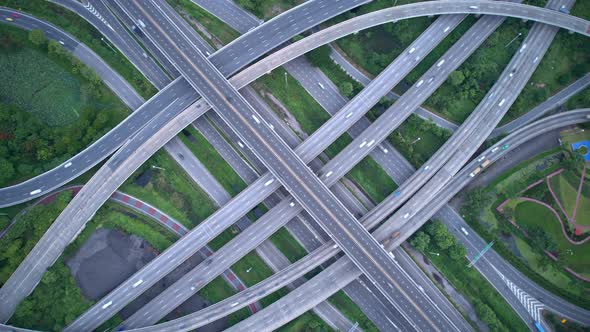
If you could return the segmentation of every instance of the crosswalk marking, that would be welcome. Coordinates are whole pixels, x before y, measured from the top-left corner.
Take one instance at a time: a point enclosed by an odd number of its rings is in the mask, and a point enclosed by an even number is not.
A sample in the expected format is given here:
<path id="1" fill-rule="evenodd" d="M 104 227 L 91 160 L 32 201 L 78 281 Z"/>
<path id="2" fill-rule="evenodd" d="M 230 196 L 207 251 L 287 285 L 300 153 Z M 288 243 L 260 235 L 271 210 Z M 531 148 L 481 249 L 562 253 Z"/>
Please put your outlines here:
<path id="1" fill-rule="evenodd" d="M 519 288 L 501 273 L 494 267 L 494 269 L 512 292 L 518 299 L 520 303 L 524 306 L 529 313 L 534 319 L 536 321 L 541 322 L 541 311 L 545 308 L 544 304 L 521 289 Z"/>

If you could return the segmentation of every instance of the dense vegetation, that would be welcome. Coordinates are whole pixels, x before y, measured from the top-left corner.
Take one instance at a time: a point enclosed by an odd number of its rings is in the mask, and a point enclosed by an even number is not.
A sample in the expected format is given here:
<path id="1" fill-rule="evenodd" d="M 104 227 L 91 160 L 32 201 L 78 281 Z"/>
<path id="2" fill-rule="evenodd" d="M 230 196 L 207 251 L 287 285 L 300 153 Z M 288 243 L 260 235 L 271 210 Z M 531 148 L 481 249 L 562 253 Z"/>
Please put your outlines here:
<path id="1" fill-rule="evenodd" d="M 114 52 L 108 45 L 102 34 L 80 16 L 73 12 L 49 1 L 41 0 L 0 0 L 0 5 L 19 10 L 51 23 L 69 33 L 97 53 L 100 58 L 110 65 L 113 69 L 127 80 L 141 96 L 147 99 L 156 93 L 156 89 L 151 84 L 120 52 Z"/>
<path id="2" fill-rule="evenodd" d="M 456 239 L 440 221 L 431 221 L 412 236 L 410 242 L 413 247 L 425 254 L 451 283 L 458 290 L 472 303 L 479 318 L 490 327 L 491 331 L 523 331 L 527 330 L 525 325 L 511 309 L 502 297 L 482 276 L 478 271 L 466 267 L 467 260 L 465 260 L 466 248 L 460 243 Z"/>
<path id="3" fill-rule="evenodd" d="M 518 196 L 521 191 L 528 185 L 561 167 L 571 170 L 578 167 L 579 161 L 563 150 L 565 156 L 561 161 L 555 156 L 557 151 L 553 150 L 522 163 L 503 174 L 485 188 L 476 188 L 467 193 L 462 207 L 461 212 L 467 222 L 487 241 L 495 240 L 494 250 L 531 279 L 544 288 L 578 305 L 589 308 L 590 302 L 582 294 L 588 291 L 587 284 L 576 279 L 563 270 L 562 262 L 555 262 L 545 257 L 544 250 L 548 248 L 555 249 L 557 242 L 545 233 L 550 228 L 560 236 L 559 241 L 565 240 L 558 224 L 548 225 L 550 220 L 546 220 L 542 231 L 536 227 L 524 226 L 531 234 L 532 238 L 526 238 L 520 229 L 516 229 L 503 219 L 507 217 L 496 212 L 495 207 L 506 199 Z M 509 210 L 508 214 L 518 217 L 523 211 Z M 531 213 L 537 215 L 541 212 L 537 206 Z M 551 163 L 547 162 L 548 158 L 556 160 Z M 564 256 L 565 260 L 573 258 L 570 256 Z M 526 193 L 536 197 L 534 192 Z M 511 239 L 509 243 L 505 243 L 507 238 Z M 517 248 L 510 243 L 517 243 Z"/>
<path id="4" fill-rule="evenodd" d="M 457 242 L 456 238 L 451 234 L 443 223 L 439 221 L 428 222 L 424 227 L 424 230 L 421 230 L 414 234 L 410 242 L 414 248 L 422 252 L 426 252 L 430 250 L 444 251 L 451 259 L 456 260 L 462 259 L 466 254 L 466 248 L 461 243 Z"/>
<path id="5" fill-rule="evenodd" d="M 284 11 L 304 2 L 304 0 L 237 0 L 236 2 L 241 6 L 257 16 L 258 17 L 264 19 L 268 19 L 273 17 Z"/>
<path id="6" fill-rule="evenodd" d="M 114 228 L 143 238 L 158 250 L 163 250 L 172 244 L 174 237 L 162 229 L 146 221 L 146 217 L 136 217 L 122 208 L 116 209 L 108 203 L 104 208 L 100 209 L 81 234 L 66 249 L 62 257 L 55 262 L 44 275 L 40 283 L 31 294 L 24 301 L 20 303 L 9 323 L 17 326 L 44 330 L 59 331 L 93 304 L 82 295 L 65 262 L 68 256 L 75 254 L 93 232 L 98 228 Z M 71 191 L 65 191 L 57 195 L 54 201 L 45 205 L 41 204 L 33 207 L 20 217 L 4 238 L 0 239 L 0 246 L 7 249 L 0 253 L 1 283 L 5 282 L 8 278 L 71 199 Z M 112 327 L 121 319 L 116 316 L 105 324 Z"/>
<path id="7" fill-rule="evenodd" d="M 5 236 L 0 239 L 0 269 L 0 286 L 6 282 L 12 273 L 31 250 L 63 209 L 64 209 L 72 197 L 69 191 L 58 195 L 54 202 L 48 205 L 37 205 L 31 208 L 24 214 L 18 217 L 19 219 Z"/>
<path id="8" fill-rule="evenodd" d="M 101 137 L 124 118 L 126 112 L 124 107 L 120 102 L 102 83 L 97 74 L 64 49 L 62 45 L 54 41 L 47 41 L 41 30 L 33 30 L 29 33 L 16 29 L 2 26 L 0 31 L 6 32 L 0 35 L 0 75 L 5 78 L 0 90 L 0 186 L 11 184 L 41 173 L 54 167 Z"/>

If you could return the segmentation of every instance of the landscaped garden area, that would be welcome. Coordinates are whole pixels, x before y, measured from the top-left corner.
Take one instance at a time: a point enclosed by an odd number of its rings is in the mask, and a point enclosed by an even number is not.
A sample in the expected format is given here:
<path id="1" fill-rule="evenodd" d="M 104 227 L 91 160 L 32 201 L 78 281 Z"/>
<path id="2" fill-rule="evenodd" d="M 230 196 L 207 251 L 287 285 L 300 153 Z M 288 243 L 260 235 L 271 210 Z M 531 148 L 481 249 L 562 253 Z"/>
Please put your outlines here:
<path id="1" fill-rule="evenodd" d="M 62 45 L 55 41 L 48 41 L 41 30 L 33 30 L 29 32 L 5 25 L 0 25 L 0 74 L 3 81 L 0 85 L 0 186 L 4 187 L 30 178 L 54 167 L 88 146 L 125 118 L 128 110 L 119 100 L 101 81 L 97 74 L 64 49 Z"/>
<path id="2" fill-rule="evenodd" d="M 461 212 L 472 226 L 487 240 L 496 240 L 495 250 L 502 255 L 530 278 L 549 290 L 560 295 L 581 306 L 590 307 L 587 297 L 590 287 L 590 262 L 587 258 L 590 254 L 590 231 L 588 210 L 590 206 L 590 178 L 587 172 L 588 165 L 579 154 L 573 152 L 572 143 L 584 137 L 580 128 L 561 132 L 562 149 L 551 150 L 519 165 L 501 175 L 485 188 L 477 188 L 466 195 Z"/>
<path id="3" fill-rule="evenodd" d="M 590 253 L 590 242 L 586 241 L 590 228 L 584 225 L 588 223 L 587 208 L 590 204 L 590 197 L 583 196 L 583 188 L 590 191 L 590 185 L 587 180 L 580 183 L 580 176 L 571 171 L 559 170 L 547 176 L 530 188 L 520 193 L 517 197 L 508 199 L 501 203 L 497 208 L 500 213 L 522 231 L 534 246 L 546 251 L 549 256 L 581 277 L 590 277 L 590 263 L 587 258 Z M 577 214 L 583 209 L 584 214 Z M 583 207 L 579 211 L 578 207 Z M 578 224 L 579 220 L 583 224 Z"/>

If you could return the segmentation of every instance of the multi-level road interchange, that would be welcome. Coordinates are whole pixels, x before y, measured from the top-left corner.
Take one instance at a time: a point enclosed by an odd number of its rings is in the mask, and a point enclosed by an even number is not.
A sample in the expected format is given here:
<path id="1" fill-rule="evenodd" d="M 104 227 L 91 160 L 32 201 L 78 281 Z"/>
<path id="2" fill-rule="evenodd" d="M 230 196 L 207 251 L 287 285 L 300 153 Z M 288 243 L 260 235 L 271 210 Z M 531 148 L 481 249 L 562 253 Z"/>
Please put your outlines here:
<path id="1" fill-rule="evenodd" d="M 173 117 L 173 121 L 174 121 L 178 120 L 174 116 L 181 111 L 174 112 L 170 107 L 174 104 L 170 105 L 161 113 L 162 117 L 156 120 L 151 123 L 146 127 L 145 127 L 138 133 L 136 137 L 138 137 L 140 141 L 144 138 L 149 137 L 144 134 L 142 137 L 142 131 L 147 131 L 147 127 L 151 127 L 153 129 L 152 130 L 159 126 L 163 125 L 165 126 L 164 128 L 172 131 L 177 130 L 175 129 L 179 127 L 182 125 L 175 125 L 175 123 L 173 122 L 168 123 L 170 124 L 165 124 L 168 119 L 172 119 Z M 115 175 L 115 171 L 121 168 L 123 168 L 122 165 L 128 162 L 128 159 L 124 158 L 125 154 L 130 153 L 133 157 L 133 153 L 134 149 L 138 146 L 134 146 L 134 140 L 132 139 L 121 150 L 114 156 L 112 160 L 107 163 L 108 169 L 109 167 L 114 177 Z M 180 117 L 188 114 L 189 116 L 190 117 L 184 119 L 185 121 L 189 119 L 199 115 L 203 113 L 203 109 L 205 108 L 204 104 L 200 102 L 198 102 L 196 107 L 194 105 L 178 117 Z M 235 95 L 234 91 L 230 89 L 227 93 L 229 95 L 230 93 L 234 93 L 234 95 L 231 97 L 224 96 L 223 98 L 218 98 L 220 99 L 216 101 L 227 105 L 227 104 L 232 102 L 235 96 L 236 100 L 236 101 L 240 99 L 239 95 Z M 587 30 L 580 29 L 581 24 L 571 24 L 569 25 L 562 22 L 558 20 L 554 20 L 559 24 L 563 24 L 561 25 L 566 26 L 572 30 L 579 31 L 584 31 L 587 35 Z M 169 34 L 163 34 L 154 30 L 153 33 L 152 31 L 153 36 L 151 36 L 157 43 L 161 41 L 156 41 L 158 35 L 160 34 L 163 36 L 159 36 L 164 40 L 164 38 L 171 38 L 170 36 L 166 37 Z M 255 123 L 260 125 L 260 122 L 264 123 L 264 119 L 262 117 L 258 118 L 254 118 L 255 114 L 252 119 L 247 121 L 251 121 L 250 126 L 255 126 Z M 288 53 L 290 51 L 292 51 L 301 45 L 294 44 L 290 46 L 289 46 L 282 50 L 274 54 L 277 54 L 284 51 Z M 375 243 L 376 245 L 376 242 L 372 242 L 372 237 L 367 233 L 363 233 L 364 229 L 359 229 L 359 233 L 364 234 L 368 237 L 366 241 L 365 240 L 365 245 Z M 190 52 L 194 52 L 197 50 L 191 50 L 191 47 L 190 42 L 185 45 L 185 49 L 178 49 L 179 53 L 184 53 L 185 51 Z M 360 116 L 355 114 L 355 115 L 348 116 L 348 112 L 346 115 L 341 114 L 340 118 L 341 120 L 344 116 L 346 119 L 351 118 L 350 122 L 355 121 Z M 306 204 L 310 204 L 309 202 L 314 200 L 311 197 L 314 195 L 311 196 L 306 198 L 299 197 L 299 199 L 304 205 Z M 327 213 L 326 216 L 329 216 L 332 212 L 326 207 L 322 207 L 320 202 L 319 207 L 307 207 L 310 208 L 318 208 L 321 210 L 326 210 L 322 213 Z M 103 195 L 107 193 L 111 189 L 106 189 L 110 187 L 109 186 L 105 186 L 102 190 L 97 192 L 97 196 Z M 373 249 L 375 250 L 370 250 L 370 254 L 366 253 L 368 258 L 369 257 L 374 253 L 378 253 L 382 250 L 378 247 L 377 247 Z M 186 102 L 190 99 L 181 99 L 179 100 L 178 101 L 178 105 L 183 106 L 181 105 L 186 105 L 191 102 Z M 153 137 L 146 142 L 147 143 L 151 143 L 155 141 L 160 143 L 161 144 L 164 139 L 157 139 Z M 278 188 L 276 184 L 272 186 L 270 186 L 270 184 L 265 186 L 269 187 L 273 187 L 266 191 L 263 190 L 263 192 L 271 193 L 270 189 L 271 190 L 275 191 L 274 190 Z M 167 19 L 163 17 L 160 17 L 162 18 L 157 20 L 157 24 L 156 21 L 151 21 L 154 26 L 158 26 L 156 25 L 160 22 L 163 22 Z M 487 3 L 482 1 L 480 7 L 481 7 L 481 11 L 485 12 L 486 9 L 484 7 L 487 5 L 491 5 Z M 339 207 L 339 203 L 337 199 L 333 198 L 333 206 L 332 208 L 336 207 L 337 208 Z M 158 12 L 155 8 L 151 14 L 154 15 L 166 15 L 161 12 Z M 518 15 L 524 15 L 525 18 L 527 14 L 523 14 L 522 12 L 516 12 L 518 13 L 514 15 L 519 17 L 523 17 Z M 446 7 L 446 9 L 450 11 L 451 13 L 454 9 L 458 12 L 459 9 L 455 8 L 456 9 Z M 356 227 L 356 225 L 353 220 L 349 224 L 350 227 Z M 308 175 L 308 178 L 313 182 L 315 176 L 311 175 Z M 269 131 L 264 134 L 267 135 L 271 135 L 268 137 L 272 137 L 272 130 L 271 132 L 269 128 Z M 301 171 L 305 172 L 306 171 L 305 166 L 303 166 L 297 171 Z M 149 20 L 149 16 L 147 16 L 144 12 L 143 14 L 146 20 Z M 388 273 L 384 273 L 382 277 L 387 278 L 389 274 Z M 564 15 L 560 14 L 556 16 L 565 16 L 566 18 L 565 22 L 567 23 L 567 15 Z M 177 35 L 178 39 L 176 39 L 177 44 L 179 44 L 178 41 L 183 40 L 179 37 Z M 248 140 L 244 137 L 242 137 L 243 141 L 247 143 L 248 143 Z M 375 273 L 375 271 L 371 272 L 372 271 L 366 270 L 367 274 L 374 273 Z M 202 61 L 204 61 L 202 66 L 206 66 L 206 62 L 203 57 Z M 365 247 L 358 246 L 358 249 L 362 251 Z M 191 67 L 186 67 L 185 70 L 186 71 L 194 70 L 189 68 Z M 390 299 L 393 303 L 393 295 L 389 295 Z M 289 148 L 287 147 L 283 149 L 288 153 Z M 228 112 L 227 112 L 226 116 L 234 116 Z M 330 193 L 326 191 L 325 195 L 329 195 L 325 197 L 329 197 Z M 389 291 L 384 288 L 381 289 L 386 293 Z M 296 187 L 297 187 L 298 183 L 292 184 L 294 183 L 290 184 Z M 380 264 L 376 264 L 377 270 L 379 270 L 379 268 Z M 320 185 L 319 189 L 316 189 L 321 191 L 323 187 Z M 385 255 L 383 259 L 388 259 L 388 255 Z M 193 85 L 198 86 L 197 82 L 193 82 Z M 290 180 L 286 179 L 283 179 L 284 182 L 288 182 Z M 457 162 L 457 165 L 462 165 L 462 162 Z M 344 217 L 348 216 L 346 214 L 347 213 L 343 212 L 342 213 L 346 213 L 342 215 Z M 101 203 L 99 202 L 95 208 L 99 208 L 98 207 Z M 357 264 L 361 265 L 360 260 L 359 258 Z M 192 77 L 192 74 L 184 74 L 188 76 Z M 241 107 L 248 107 L 246 103 Z M 333 122 L 335 122 L 338 120 L 336 116 Z M 141 154 L 148 154 L 144 151 L 143 150 Z M 232 84 L 233 82 L 235 86 L 235 80 L 232 79 Z M 323 217 L 319 217 L 318 219 L 324 220 Z M 194 54 L 199 55 L 198 51 L 195 53 L 191 53 Z M 182 60 L 181 58 L 177 58 L 174 60 Z M 524 80 L 524 84 L 528 78 L 524 79 L 520 80 Z M 228 102 L 228 98 L 232 98 L 232 100 Z M 345 211 L 344 207 L 341 207 L 342 211 Z M 387 267 L 384 263 L 383 267 L 387 269 Z M 223 80 L 219 80 L 220 84 L 224 81 Z M 276 137 L 273 139 L 277 139 L 277 141 L 281 141 Z M 543 21 L 545 23 L 543 20 L 547 20 L 544 18 L 539 21 Z M 271 56 L 266 59 L 272 59 L 272 56 Z M 351 144 L 351 145 L 355 145 L 356 141 Z M 272 155 L 266 157 L 266 158 L 273 157 Z M 264 63 L 265 59 L 259 63 Z M 265 142 L 259 142 L 259 144 L 263 144 Z M 374 143 L 369 143 L 369 147 Z M 266 180 L 265 185 L 270 180 Z M 276 64 L 272 66 L 275 67 L 279 64 Z M 82 192 L 80 196 L 78 197 L 83 197 Z M 172 58 L 173 54 L 168 56 Z M 262 181 L 258 181 L 257 183 L 262 183 Z M 408 234 L 404 233 L 405 236 L 410 235 Z M 316 35 L 311 35 L 313 36 L 308 38 L 311 38 L 315 36 Z M 259 159 L 266 160 L 265 158 L 261 158 Z M 261 180 L 265 178 L 264 175 L 261 179 Z M 206 94 L 204 95 L 208 96 L 211 94 Z M 266 128 L 266 126 L 262 126 L 262 128 Z M 272 167 L 268 167 L 270 168 L 272 173 Z M 301 189 L 301 190 L 305 191 L 305 188 Z M 356 29 L 360 29 L 361 28 L 355 27 Z M 245 121 L 245 118 L 240 120 Z M 380 281 L 376 280 L 377 284 Z M 137 9 L 143 9 L 141 8 L 137 7 Z M 334 159 L 335 160 L 339 159 L 338 158 L 338 157 Z M 330 228 L 328 228 L 329 233 L 330 232 Z M 586 26 L 587 27 L 587 23 L 584 23 Z M 476 146 L 475 145 L 474 149 L 478 147 Z M 317 153 L 321 152 L 321 149 L 320 151 L 316 153 L 317 156 Z M 291 205 L 292 201 L 288 204 Z M 376 273 L 380 273 L 381 272 L 377 271 Z M 517 10 L 520 7 L 516 7 Z M 542 18 L 545 15 L 541 15 Z M 170 23 L 174 23 L 171 20 Z M 215 93 L 211 93 L 212 96 Z M 256 112 L 252 112 L 253 115 Z M 349 149 L 350 152 L 353 149 Z M 324 177 L 326 174 L 328 173 L 324 173 Z M 352 217 L 349 214 L 348 217 Z M 339 243 L 342 245 L 345 243 Z M 369 258 L 369 261 L 373 259 Z M 270 177 L 266 176 L 267 179 Z M 212 90 L 210 91 L 216 91 L 214 90 L 216 89 Z M 197 110 L 200 108 L 202 110 Z M 94 193 L 93 191 L 92 193 L 88 193 L 90 194 Z M 353 217 L 351 220 L 355 219 Z M 395 18 L 398 19 L 402 19 L 400 18 Z M 222 99 L 225 98 L 225 101 Z M 361 114 L 360 114 L 361 117 L 363 115 Z M 134 164 L 129 164 L 132 165 L 136 165 Z M 336 177 L 336 174 L 333 176 Z M 454 2 L 450 2 L 448 3 L 452 3 Z M 562 20 L 565 18 L 561 18 Z M 173 33 L 177 33 L 179 32 L 175 32 Z M 411 109 L 413 110 L 415 107 Z M 239 196 L 235 198 L 237 199 Z M 392 280 L 394 279 L 390 279 L 388 280 Z M 334 39 L 337 38 L 336 36 Z M 244 84 L 240 85 L 243 86 Z M 330 175 L 326 176 L 329 177 Z M 423 180 L 426 181 L 427 179 Z M 447 4 L 444 5 L 447 6 Z M 501 5 L 504 6 L 504 4 Z M 551 21 L 551 19 L 548 20 Z M 297 45 L 297 47 L 294 46 Z M 241 74 L 245 72 L 240 73 Z M 295 196 L 298 197 L 298 195 Z M 133 6 L 128 6 L 131 7 Z M 448 6 L 451 7 L 453 6 Z M 401 8 L 403 7 L 398 7 Z M 494 7 L 489 7 L 492 8 Z M 370 15 L 372 14 L 367 14 Z M 375 18 L 370 18 L 373 19 Z M 148 34 L 149 36 L 149 31 Z M 548 47 L 548 42 L 547 45 Z M 298 53 L 301 54 L 303 53 Z M 187 63 L 189 62 L 188 60 Z M 237 77 L 240 75 L 236 76 Z M 468 134 L 463 134 L 466 135 Z M 304 160 L 306 159 L 305 157 Z M 65 210 L 64 213 L 66 212 Z M 334 233 L 336 232 L 331 232 Z M 432 328 L 432 323 L 431 326 Z"/>

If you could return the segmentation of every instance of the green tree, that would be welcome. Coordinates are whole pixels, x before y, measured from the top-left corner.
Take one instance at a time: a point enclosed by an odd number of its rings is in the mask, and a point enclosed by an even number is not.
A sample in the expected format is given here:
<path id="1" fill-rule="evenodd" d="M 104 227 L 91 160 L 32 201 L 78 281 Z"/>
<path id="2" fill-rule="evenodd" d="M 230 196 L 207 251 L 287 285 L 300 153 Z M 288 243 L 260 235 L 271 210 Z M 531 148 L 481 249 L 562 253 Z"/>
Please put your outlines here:
<path id="1" fill-rule="evenodd" d="M 563 163 L 564 167 L 565 168 L 570 171 L 574 171 L 582 168 L 584 163 L 584 158 L 577 150 L 566 154 L 566 157 Z"/>
<path id="2" fill-rule="evenodd" d="M 342 94 L 347 97 L 351 97 L 352 96 L 354 87 L 353 87 L 352 83 L 348 82 L 349 81 L 339 82 L 338 87 L 339 89 Z"/>
<path id="3" fill-rule="evenodd" d="M 538 255 L 537 264 L 537 265 L 541 271 L 546 272 L 549 267 L 551 263 L 551 261 L 549 257 L 543 253 L 543 254 Z"/>
<path id="4" fill-rule="evenodd" d="M 445 250 L 454 245 L 456 241 L 454 237 L 448 230 L 445 225 L 439 221 L 435 221 L 427 224 L 426 230 L 432 237 L 436 246 L 441 250 Z"/>
<path id="5" fill-rule="evenodd" d="M 39 46 L 45 44 L 47 40 L 43 31 L 38 29 L 34 29 L 29 32 L 29 40 L 34 44 Z"/>
<path id="6" fill-rule="evenodd" d="M 307 53 L 306 56 L 313 66 L 318 67 L 329 65 L 332 63 L 330 58 L 331 50 L 329 46 L 325 45 L 322 46 L 312 51 Z"/>
<path id="7" fill-rule="evenodd" d="M 67 52 L 65 48 L 58 42 L 54 40 L 50 40 L 48 43 L 48 50 L 49 54 L 55 54 L 59 56 L 62 56 L 66 54 Z"/>
<path id="8" fill-rule="evenodd" d="M 509 206 L 505 206 L 502 211 L 505 217 L 510 220 L 513 220 L 514 216 L 514 210 L 513 208 Z"/>
<path id="9" fill-rule="evenodd" d="M 301 35 L 297 35 L 295 36 L 291 39 L 295 42 L 296 42 L 303 39 L 305 37 Z"/>
<path id="10" fill-rule="evenodd" d="M 1 160 L 0 158 L 0 182 L 11 180 L 15 173 L 14 168 L 11 162 L 6 159 L 2 158 Z"/>
<path id="11" fill-rule="evenodd" d="M 456 70 L 457 71 L 453 71 L 449 76 L 449 79 L 450 83 L 454 86 L 458 86 L 462 84 L 464 82 L 465 78 L 465 77 L 462 71 Z"/>
<path id="12" fill-rule="evenodd" d="M 415 234 L 410 242 L 411 246 L 415 249 L 419 251 L 424 252 L 428 249 L 431 239 L 429 235 L 422 231 L 420 231 Z"/>
<path id="13" fill-rule="evenodd" d="M 476 312 L 480 319 L 490 327 L 490 329 L 494 331 L 502 329 L 502 325 L 498 319 L 494 311 L 486 304 L 480 301 L 478 301 L 475 305 Z"/>
<path id="14" fill-rule="evenodd" d="M 448 253 L 450 258 L 454 260 L 458 260 L 466 256 L 467 252 L 466 247 L 459 243 L 454 244 L 448 248 Z"/>

